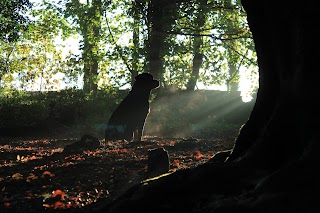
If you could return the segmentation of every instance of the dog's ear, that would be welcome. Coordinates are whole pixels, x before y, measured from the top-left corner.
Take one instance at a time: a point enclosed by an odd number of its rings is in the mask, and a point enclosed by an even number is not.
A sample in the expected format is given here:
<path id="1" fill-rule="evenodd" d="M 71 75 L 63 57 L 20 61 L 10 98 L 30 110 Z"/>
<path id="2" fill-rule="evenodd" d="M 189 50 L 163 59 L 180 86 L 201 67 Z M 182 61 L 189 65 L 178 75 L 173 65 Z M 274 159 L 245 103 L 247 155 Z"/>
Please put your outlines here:
<path id="1" fill-rule="evenodd" d="M 135 77 L 136 82 L 137 81 L 144 80 L 149 81 L 153 80 L 153 76 L 149 73 L 143 73 L 138 75 Z"/>

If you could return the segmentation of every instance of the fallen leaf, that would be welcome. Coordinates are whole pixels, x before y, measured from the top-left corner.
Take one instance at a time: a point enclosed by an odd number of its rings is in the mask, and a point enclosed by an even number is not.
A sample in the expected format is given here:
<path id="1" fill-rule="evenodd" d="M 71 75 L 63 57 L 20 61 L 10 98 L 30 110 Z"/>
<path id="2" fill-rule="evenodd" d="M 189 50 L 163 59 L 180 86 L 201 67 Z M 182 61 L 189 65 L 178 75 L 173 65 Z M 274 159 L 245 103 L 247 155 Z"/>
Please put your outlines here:
<path id="1" fill-rule="evenodd" d="M 42 205 L 46 208 L 51 208 L 51 205 L 49 204 L 44 204 Z"/>
<path id="2" fill-rule="evenodd" d="M 12 179 L 19 180 L 23 179 L 23 175 L 20 174 L 20 173 L 16 173 L 12 175 Z"/>
<path id="3" fill-rule="evenodd" d="M 62 190 L 58 189 L 54 191 L 51 197 L 54 198 L 60 198 L 60 200 L 64 200 L 65 194 Z"/>
<path id="4" fill-rule="evenodd" d="M 55 176 L 55 175 L 48 171 L 44 171 L 41 177 L 44 178 L 47 176 L 51 177 Z"/>
<path id="5" fill-rule="evenodd" d="M 197 150 L 197 152 L 196 150 L 193 154 L 193 159 L 198 161 L 201 160 L 202 156 L 201 152 Z"/>
<path id="6" fill-rule="evenodd" d="M 179 160 L 175 159 L 172 164 L 174 165 L 172 166 L 179 167 Z"/>
<path id="7" fill-rule="evenodd" d="M 29 182 L 33 181 L 34 180 L 38 179 L 38 176 L 37 176 L 32 173 L 30 173 L 29 176 L 28 176 L 26 181 Z"/>
<path id="8" fill-rule="evenodd" d="M 33 155 L 33 156 L 30 157 L 29 160 L 33 160 L 37 159 L 37 157 Z"/>
<path id="9" fill-rule="evenodd" d="M 170 146 L 174 146 L 176 142 L 175 141 L 171 141 L 168 143 Z"/>
<path id="10" fill-rule="evenodd" d="M 71 208 L 72 206 L 73 205 L 69 202 L 64 206 L 67 208 Z"/>

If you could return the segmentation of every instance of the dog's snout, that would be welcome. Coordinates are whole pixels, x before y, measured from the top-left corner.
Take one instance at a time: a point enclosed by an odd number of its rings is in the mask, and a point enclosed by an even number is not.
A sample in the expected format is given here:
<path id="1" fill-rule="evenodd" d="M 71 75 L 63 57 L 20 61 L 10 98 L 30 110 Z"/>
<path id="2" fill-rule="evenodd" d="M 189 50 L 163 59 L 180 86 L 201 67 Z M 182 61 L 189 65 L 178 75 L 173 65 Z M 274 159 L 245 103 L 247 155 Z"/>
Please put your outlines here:
<path id="1" fill-rule="evenodd" d="M 157 80 L 153 80 L 153 88 L 158 88 L 160 86 L 160 82 Z"/>

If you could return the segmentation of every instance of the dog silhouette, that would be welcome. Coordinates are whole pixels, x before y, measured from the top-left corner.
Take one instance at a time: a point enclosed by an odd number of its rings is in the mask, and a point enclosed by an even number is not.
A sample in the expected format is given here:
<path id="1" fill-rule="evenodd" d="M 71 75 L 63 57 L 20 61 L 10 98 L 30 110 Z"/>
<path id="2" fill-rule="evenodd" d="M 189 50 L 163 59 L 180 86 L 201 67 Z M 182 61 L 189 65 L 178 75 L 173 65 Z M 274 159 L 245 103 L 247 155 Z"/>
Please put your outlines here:
<path id="1" fill-rule="evenodd" d="M 159 87 L 159 81 L 154 79 L 152 75 L 148 73 L 143 73 L 136 76 L 132 88 L 126 97 L 122 101 L 114 111 L 111 116 L 107 124 L 105 132 L 105 141 L 116 140 L 137 141 L 141 141 L 142 139 L 145 122 L 150 110 L 149 105 L 149 101 L 151 90 L 155 89 Z"/>

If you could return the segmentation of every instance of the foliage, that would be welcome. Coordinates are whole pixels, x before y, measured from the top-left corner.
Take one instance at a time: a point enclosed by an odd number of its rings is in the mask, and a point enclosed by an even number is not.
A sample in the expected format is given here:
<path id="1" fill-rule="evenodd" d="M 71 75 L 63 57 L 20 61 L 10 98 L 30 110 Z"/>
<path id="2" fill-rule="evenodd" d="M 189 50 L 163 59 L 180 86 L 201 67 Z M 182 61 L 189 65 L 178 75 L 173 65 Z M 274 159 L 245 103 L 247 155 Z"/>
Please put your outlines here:
<path id="1" fill-rule="evenodd" d="M 16 91 L 1 91 L 0 96 L 0 107 L 1 111 L 0 116 L 0 128 L 9 128 L 22 127 L 37 126 L 43 124 L 43 121 L 48 118 L 48 108 L 45 102 L 41 99 L 33 99 L 32 94 L 23 91 L 19 91 L 15 90 Z"/>
<path id="2" fill-rule="evenodd" d="M 77 0 L 66 1 L 65 17 L 70 17 L 76 22 L 78 31 L 82 35 L 81 45 L 80 47 L 82 51 L 83 70 L 84 74 L 83 83 L 84 81 L 83 87 L 84 91 L 88 93 L 91 91 L 96 91 L 97 87 L 98 65 L 101 60 L 100 41 L 102 40 L 101 33 L 101 22 L 103 18 L 104 8 L 105 8 L 104 1 L 99 0 L 87 1 L 85 4 Z"/>
<path id="3" fill-rule="evenodd" d="M 8 43 L 17 40 L 20 36 L 22 32 L 23 31 L 27 29 L 29 21 L 30 21 L 28 17 L 27 18 L 26 13 L 30 8 L 31 10 L 32 5 L 29 0 L 2 0 L 0 3 L 1 12 L 0 15 L 0 41 Z"/>
<path id="4" fill-rule="evenodd" d="M 26 32 L 13 44 L 0 43 L 0 82 L 2 87 L 12 87 L 31 90 L 55 90 L 71 88 L 82 88 L 88 86 L 88 90 L 105 89 L 115 87 L 129 86 L 134 75 L 149 70 L 150 35 L 153 26 L 149 19 L 154 15 L 151 6 L 151 1 L 105 1 L 99 0 L 83 2 L 76 0 L 54 1 L 41 1 L 32 9 L 30 16 L 34 22 L 30 31 Z M 197 0 L 193 1 L 181 1 L 174 3 L 168 0 L 168 5 L 158 5 L 177 9 L 164 11 L 162 21 L 162 34 L 165 34 L 165 41 L 162 47 L 161 60 L 163 60 L 163 85 L 172 87 L 185 88 L 187 83 L 193 75 L 194 45 L 197 39 L 201 36 L 201 42 L 198 51 L 201 55 L 202 59 L 197 81 L 205 85 L 227 85 L 239 82 L 239 73 L 257 76 L 254 47 L 250 32 L 246 23 L 246 15 L 238 1 L 205 1 Z M 56 42 L 58 38 L 64 42 L 73 37 L 78 37 L 80 41 L 79 51 L 73 52 L 61 51 L 66 47 Z M 198 20 L 202 20 L 201 25 Z M 257 78 L 252 78 L 254 82 Z M 249 91 L 254 90 L 256 86 Z"/>
<path id="5" fill-rule="evenodd" d="M 5 88 L 17 88 L 25 90 L 54 90 L 66 88 L 65 84 L 68 83 L 70 88 L 77 83 L 77 79 L 80 73 L 77 61 L 72 61 L 76 59 L 76 56 L 70 52 L 65 54 L 62 50 L 64 46 L 57 44 L 56 40 L 58 36 L 67 36 L 71 29 L 68 28 L 59 13 L 48 6 L 44 7 L 40 5 L 36 5 L 37 7 L 31 11 L 31 16 L 37 20 L 30 24 L 30 29 L 21 36 L 17 41 L 9 43 L 0 43 L 2 54 L 0 57 L 0 79 L 2 84 L 1 86 Z M 65 83 L 61 81 L 65 77 Z"/>
<path id="6" fill-rule="evenodd" d="M 92 95 L 85 94 L 82 90 L 64 90 L 60 92 L 27 92 L 15 90 L 10 91 L 2 89 L 0 99 L 0 107 L 1 111 L 0 116 L 0 128 L 5 129 L 20 129 L 24 127 L 34 127 L 34 130 L 44 131 L 45 130 L 58 128 L 62 126 L 77 127 L 88 127 L 92 129 L 101 128 L 99 125 L 105 123 L 119 102 L 124 97 L 125 93 L 117 93 L 110 91 L 108 93 L 102 92 Z"/>
<path id="7" fill-rule="evenodd" d="M 203 55 L 203 61 L 199 75 L 199 81 L 207 85 L 213 84 L 224 85 L 228 79 L 238 82 L 237 75 L 233 76 L 229 74 L 229 65 L 235 65 L 238 69 L 242 66 L 246 64 L 252 65 L 252 62 L 255 61 L 255 55 L 251 58 L 247 58 L 247 50 L 249 46 L 250 51 L 254 51 L 252 37 L 246 22 L 246 16 L 238 1 L 232 4 L 227 1 L 208 1 L 206 6 L 202 12 L 205 16 L 205 25 L 197 32 L 196 19 L 199 15 L 197 13 L 200 8 L 200 1 L 189 1 L 180 5 L 180 9 L 178 13 L 176 24 L 173 29 L 169 31 L 172 35 L 167 42 L 170 42 L 169 48 L 178 48 L 170 50 L 168 55 L 172 55 L 169 59 L 166 65 L 166 72 L 169 72 L 169 76 L 177 76 L 180 82 L 185 82 L 190 77 L 190 73 L 192 69 L 191 59 L 192 53 L 192 39 L 198 36 L 203 37 L 203 43 L 201 47 L 201 51 Z M 173 71 L 177 70 L 177 67 L 181 68 L 173 75 Z M 169 83 L 173 77 L 170 77 Z M 233 44 L 237 44 L 236 48 Z"/>
<path id="8" fill-rule="evenodd" d="M 19 39 L 23 32 L 27 30 L 31 20 L 27 17 L 26 12 L 31 9 L 32 5 L 28 0 L 4 0 L 0 2 L 1 13 L 0 14 L 0 77 L 0 86 L 4 86 L 1 83 L 5 74 L 10 75 L 5 79 L 8 83 L 12 81 L 12 72 L 11 65 L 15 66 L 20 68 L 21 58 L 23 58 L 19 56 L 15 59 L 16 52 L 13 43 Z M 9 59 L 8 61 L 9 57 L 14 58 L 11 62 Z"/>

